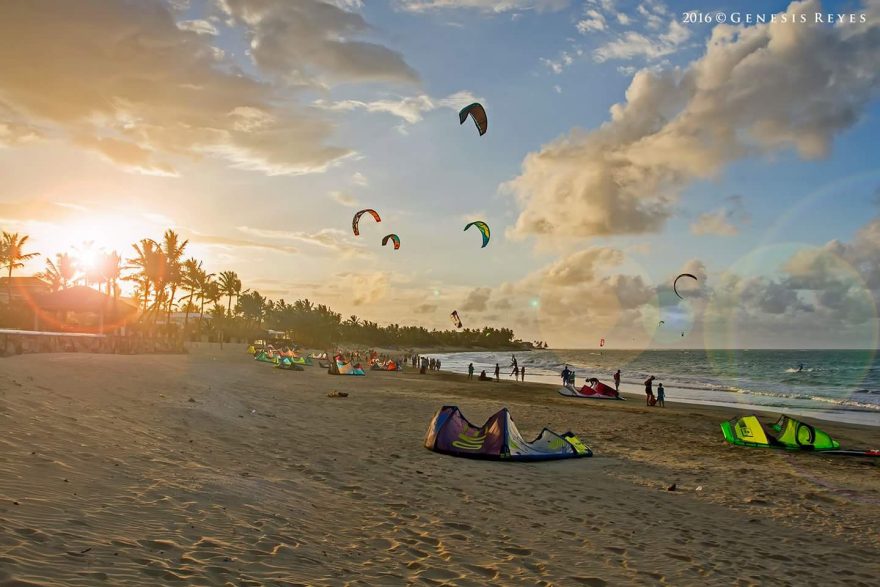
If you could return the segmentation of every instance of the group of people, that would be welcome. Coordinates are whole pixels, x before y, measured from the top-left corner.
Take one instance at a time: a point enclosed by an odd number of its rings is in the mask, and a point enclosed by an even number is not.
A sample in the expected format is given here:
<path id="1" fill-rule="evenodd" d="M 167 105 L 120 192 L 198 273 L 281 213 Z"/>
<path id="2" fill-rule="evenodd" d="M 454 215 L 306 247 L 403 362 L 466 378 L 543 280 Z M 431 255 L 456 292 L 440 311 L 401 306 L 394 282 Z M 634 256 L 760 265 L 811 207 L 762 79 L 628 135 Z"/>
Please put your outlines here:
<path id="1" fill-rule="evenodd" d="M 665 391 L 662 383 L 658 383 L 656 398 L 653 392 L 653 383 L 656 378 L 652 375 L 644 382 L 646 397 L 646 406 L 654 406 L 665 407 Z"/>
<path id="2" fill-rule="evenodd" d="M 520 381 L 524 382 L 526 370 L 525 366 L 520 367 L 516 358 L 515 355 L 512 355 L 512 361 L 510 365 L 512 368 L 510 375 L 513 375 L 515 381 Z M 500 381 L 500 371 L 501 373 L 500 363 L 496 363 L 494 370 L 494 381 Z M 487 374 L 486 370 L 484 368 L 479 375 L 479 381 L 491 381 L 492 379 Z M 473 363 L 468 364 L 468 379 L 473 379 L 475 368 Z"/>
<path id="3" fill-rule="evenodd" d="M 656 379 L 652 374 L 644 383 L 646 396 L 646 405 L 653 406 L 665 407 L 665 390 L 662 383 L 658 383 L 657 392 L 656 396 L 654 395 L 653 384 Z M 565 364 L 560 376 L 563 381 L 563 385 L 570 386 L 575 386 L 575 371 Z M 618 369 L 613 376 L 615 392 L 619 393 L 619 389 L 621 378 L 621 371 Z M 595 378 L 587 378 L 588 383 L 599 380 Z"/>

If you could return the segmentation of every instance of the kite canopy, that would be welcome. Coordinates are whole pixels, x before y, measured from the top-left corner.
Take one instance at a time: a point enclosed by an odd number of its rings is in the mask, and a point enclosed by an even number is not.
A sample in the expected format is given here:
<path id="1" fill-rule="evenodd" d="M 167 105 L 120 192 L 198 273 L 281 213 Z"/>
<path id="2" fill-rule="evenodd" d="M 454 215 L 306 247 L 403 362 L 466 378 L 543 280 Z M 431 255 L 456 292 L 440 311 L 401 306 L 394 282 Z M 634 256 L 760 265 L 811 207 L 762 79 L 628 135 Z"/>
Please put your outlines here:
<path id="1" fill-rule="evenodd" d="M 425 447 L 433 451 L 460 457 L 516 461 L 530 461 L 585 457 L 592 456 L 592 451 L 570 432 L 560 435 L 553 432 L 546 428 L 531 442 L 525 441 L 509 414 L 508 410 L 504 408 L 489 418 L 482 426 L 478 427 L 469 422 L 456 406 L 443 406 L 434 416 L 428 428 L 425 440 Z"/>
<path id="2" fill-rule="evenodd" d="M 450 318 L 452 322 L 456 327 L 457 328 L 462 328 L 462 322 L 457 311 L 453 311 L 450 315 Z"/>
<path id="3" fill-rule="evenodd" d="M 783 414 L 773 425 L 766 425 L 760 422 L 756 416 L 752 415 L 736 417 L 721 424 L 722 432 L 726 441 L 732 444 L 742 446 L 772 448 L 779 448 L 791 450 L 811 450 L 816 451 L 833 450 L 839 448 L 839 443 L 831 438 L 828 434 L 811 425 L 799 421 Z"/>
<path id="4" fill-rule="evenodd" d="M 614 388 L 602 383 L 594 378 L 589 386 L 585 385 L 580 390 L 576 389 L 572 386 L 564 386 L 557 391 L 562 395 L 572 397 L 594 399 L 600 399 L 623 400 L 615 390 Z"/>
<path id="5" fill-rule="evenodd" d="M 677 291 L 676 287 L 678 280 L 684 277 L 688 277 L 698 281 L 698 279 L 695 275 L 688 273 L 682 273 L 676 277 L 673 283 L 673 288 L 674 292 L 680 299 L 684 299 Z"/>
<path id="6" fill-rule="evenodd" d="M 334 360 L 329 363 L 328 374 L 341 375 L 363 376 L 366 374 L 359 364 L 353 364 L 349 362 L 346 362 L 337 356 Z"/>
<path id="7" fill-rule="evenodd" d="M 463 124 L 469 115 L 471 116 L 478 130 L 480 137 L 486 133 L 488 125 L 487 115 L 483 106 L 479 103 L 472 103 L 461 110 L 459 113 L 460 124 Z"/>
<path id="8" fill-rule="evenodd" d="M 374 209 L 365 209 L 356 213 L 353 218 L 352 223 L 352 229 L 355 236 L 359 235 L 359 221 L 361 216 L 365 213 L 369 213 L 374 218 L 377 223 L 382 221 L 379 215 Z"/>
<path id="9" fill-rule="evenodd" d="M 393 242 L 393 246 L 394 250 L 398 250 L 400 247 L 400 240 L 397 235 L 392 233 L 393 234 L 386 235 L 382 240 L 382 246 L 386 246 L 388 241 L 390 240 Z"/>
<path id="10" fill-rule="evenodd" d="M 255 356 L 255 360 L 263 362 L 267 362 L 275 364 L 279 363 L 278 362 L 278 358 L 273 356 L 269 353 L 264 350 L 260 350 Z"/>
<path id="11" fill-rule="evenodd" d="M 481 248 L 485 247 L 489 244 L 490 236 L 490 231 L 489 227 L 485 222 L 481 221 L 475 221 L 469 223 L 464 227 L 464 231 L 466 231 L 472 226 L 476 226 L 480 232 L 482 236 L 483 243 Z"/>

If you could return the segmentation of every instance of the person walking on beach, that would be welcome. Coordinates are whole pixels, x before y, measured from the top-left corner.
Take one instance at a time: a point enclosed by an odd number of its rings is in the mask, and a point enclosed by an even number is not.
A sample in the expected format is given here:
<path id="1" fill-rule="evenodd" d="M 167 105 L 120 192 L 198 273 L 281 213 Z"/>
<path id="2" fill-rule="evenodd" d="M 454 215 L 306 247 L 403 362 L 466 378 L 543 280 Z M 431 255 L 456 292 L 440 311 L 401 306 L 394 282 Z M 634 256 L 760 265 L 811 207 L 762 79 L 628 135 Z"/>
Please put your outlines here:
<path id="1" fill-rule="evenodd" d="M 665 391 L 662 383 L 659 383 L 657 390 L 657 405 L 660 407 L 665 407 Z"/>
<path id="2" fill-rule="evenodd" d="M 524 365 L 520 370 L 521 381 L 524 382 L 525 378 L 525 375 L 526 369 Z"/>
<path id="3" fill-rule="evenodd" d="M 510 366 L 513 367 L 518 370 L 518 364 L 515 355 L 512 355 L 512 362 Z"/>
<path id="4" fill-rule="evenodd" d="M 519 370 L 518 366 L 514 365 L 513 369 L 510 375 L 513 375 L 516 383 L 519 379 Z"/>
<path id="5" fill-rule="evenodd" d="M 474 366 L 473 363 L 470 363 L 468 367 L 468 379 L 473 379 L 474 370 Z"/>
<path id="6" fill-rule="evenodd" d="M 615 391 L 619 393 L 619 388 L 621 376 L 620 374 L 620 370 L 618 369 L 614 375 L 613 378 L 615 386 Z"/>
<path id="7" fill-rule="evenodd" d="M 653 406 L 656 402 L 653 391 L 653 382 L 656 378 L 652 375 L 645 381 L 646 405 L 649 406 Z"/>
<path id="8" fill-rule="evenodd" d="M 495 369 L 494 373 L 496 382 L 501 380 L 500 379 L 500 364 L 496 363 Z"/>

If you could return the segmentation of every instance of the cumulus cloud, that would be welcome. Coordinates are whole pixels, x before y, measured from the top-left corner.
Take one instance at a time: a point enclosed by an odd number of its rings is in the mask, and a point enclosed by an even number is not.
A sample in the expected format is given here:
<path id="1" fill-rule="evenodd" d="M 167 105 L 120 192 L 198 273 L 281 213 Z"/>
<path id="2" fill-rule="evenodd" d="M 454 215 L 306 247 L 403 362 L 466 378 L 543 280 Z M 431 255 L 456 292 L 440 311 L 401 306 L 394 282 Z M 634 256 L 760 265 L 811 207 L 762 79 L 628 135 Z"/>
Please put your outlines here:
<path id="1" fill-rule="evenodd" d="M 595 131 L 575 129 L 526 157 L 520 175 L 505 186 L 515 194 L 522 209 L 511 234 L 520 237 L 535 234 L 557 234 L 584 237 L 655 232 L 663 226 L 681 189 L 693 180 L 717 176 L 728 163 L 744 157 L 793 148 L 805 159 L 826 155 L 836 133 L 855 124 L 877 89 L 880 76 L 880 19 L 863 25 L 815 26 L 810 24 L 794 27 L 779 23 L 746 27 L 717 26 L 713 31 L 704 56 L 683 69 L 637 72 L 626 93 L 626 101 L 611 108 L 611 120 Z M 815 0 L 791 4 L 788 12 L 813 14 L 821 8 Z"/>
<path id="2" fill-rule="evenodd" d="M 470 9 L 485 12 L 499 13 L 517 10 L 552 11 L 560 10 L 569 4 L 569 0 L 398 0 L 398 5 L 406 10 L 416 12 L 444 9 Z"/>
<path id="3" fill-rule="evenodd" d="M 461 311 L 481 312 L 486 311 L 488 302 L 492 292 L 490 288 L 476 288 L 468 293 L 465 299 L 460 306 Z"/>
<path id="4" fill-rule="evenodd" d="M 375 81 L 418 82 L 418 76 L 399 53 L 382 45 L 357 39 L 370 31 L 370 27 L 361 15 L 338 6 L 318 0 L 221 0 L 221 6 L 227 16 L 247 27 L 250 44 L 250 55 L 261 70 L 295 84 L 324 85 L 343 82 L 371 82 Z"/>
<path id="5" fill-rule="evenodd" d="M 719 209 L 699 215 L 690 226 L 691 233 L 696 235 L 734 236 L 738 234 L 740 225 L 749 221 L 749 216 L 746 210 L 741 196 L 730 196 L 725 201 L 725 205 Z"/>
<path id="6" fill-rule="evenodd" d="M 241 167 L 277 174 L 309 173 L 322 170 L 349 153 L 346 149 L 324 145 L 333 127 L 310 109 L 285 104 L 272 87 L 240 73 L 231 63 L 219 62 L 217 49 L 210 44 L 211 36 L 180 29 L 166 5 L 156 2 L 126 2 L 37 0 L 5 4 L 0 26 L 0 102 L 19 119 L 0 116 L 4 129 L 12 119 L 46 128 L 46 132 L 95 151 L 127 169 L 173 175 L 175 157 L 219 156 Z M 313 36 L 335 31 L 332 18 L 314 24 Z"/>
<path id="7" fill-rule="evenodd" d="M 339 275 L 348 280 L 351 286 L 351 303 L 355 306 L 375 303 L 385 298 L 388 292 L 390 283 L 390 278 L 387 273 L 361 273 L 359 274 L 347 273 Z"/>

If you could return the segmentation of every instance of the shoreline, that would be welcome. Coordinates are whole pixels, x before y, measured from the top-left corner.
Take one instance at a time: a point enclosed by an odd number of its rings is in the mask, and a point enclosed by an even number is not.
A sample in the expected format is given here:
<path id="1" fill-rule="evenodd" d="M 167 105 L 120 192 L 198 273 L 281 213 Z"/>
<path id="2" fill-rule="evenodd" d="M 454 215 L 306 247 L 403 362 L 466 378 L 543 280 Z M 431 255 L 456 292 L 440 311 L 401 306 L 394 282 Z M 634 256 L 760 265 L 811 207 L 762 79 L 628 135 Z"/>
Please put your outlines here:
<path id="1" fill-rule="evenodd" d="M 805 392 L 793 395 L 737 389 L 731 384 L 728 389 L 719 389 L 709 386 L 683 385 L 659 375 L 654 387 L 662 381 L 666 390 L 666 402 L 693 406 L 706 405 L 733 410 L 739 413 L 782 413 L 829 422 L 842 422 L 880 428 L 880 405 L 860 402 L 857 394 L 852 394 L 852 399 L 838 399 L 809 395 Z M 547 369 L 526 364 L 528 381 L 550 386 L 554 391 L 561 387 L 559 375 L 539 372 Z M 465 373 L 467 361 L 455 355 L 463 354 L 468 357 L 468 350 L 461 353 L 434 353 L 428 356 L 439 356 L 445 371 L 453 373 Z M 621 393 L 643 403 L 645 396 L 641 382 L 623 377 L 620 388 Z M 577 385 L 582 385 L 585 373 L 592 375 L 598 373 L 599 380 L 611 385 L 611 371 L 603 373 L 598 368 L 592 371 L 578 369 Z M 501 380 L 511 382 L 510 368 L 506 361 L 502 367 Z M 474 360 L 477 374 L 483 368 L 492 369 L 491 364 Z M 498 351 L 486 354 L 498 355 Z"/>

